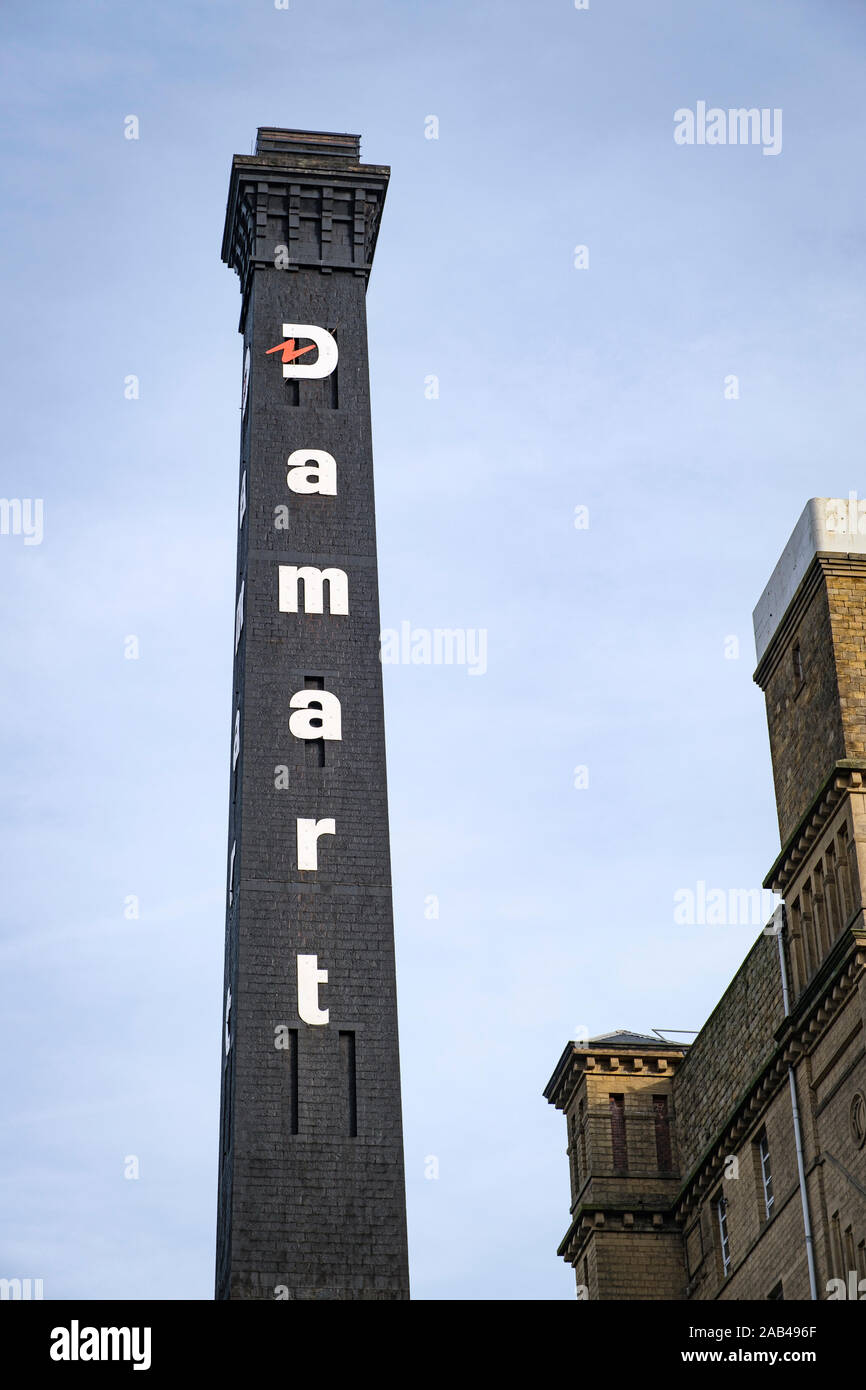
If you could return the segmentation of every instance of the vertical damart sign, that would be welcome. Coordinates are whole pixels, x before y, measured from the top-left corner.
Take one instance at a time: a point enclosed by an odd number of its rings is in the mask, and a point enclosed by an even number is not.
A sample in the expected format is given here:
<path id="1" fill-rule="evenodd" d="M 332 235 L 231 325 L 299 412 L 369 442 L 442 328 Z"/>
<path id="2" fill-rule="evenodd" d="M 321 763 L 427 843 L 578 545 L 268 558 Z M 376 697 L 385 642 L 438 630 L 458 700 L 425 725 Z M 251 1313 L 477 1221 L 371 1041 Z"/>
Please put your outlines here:
<path id="1" fill-rule="evenodd" d="M 365 296 L 390 170 L 360 163 L 358 136 L 261 128 L 254 154 L 233 159 L 222 256 L 241 278 L 243 357 L 232 711 L 216 1286 L 217 1299 L 408 1299 L 409 1293 L 374 511 Z"/>

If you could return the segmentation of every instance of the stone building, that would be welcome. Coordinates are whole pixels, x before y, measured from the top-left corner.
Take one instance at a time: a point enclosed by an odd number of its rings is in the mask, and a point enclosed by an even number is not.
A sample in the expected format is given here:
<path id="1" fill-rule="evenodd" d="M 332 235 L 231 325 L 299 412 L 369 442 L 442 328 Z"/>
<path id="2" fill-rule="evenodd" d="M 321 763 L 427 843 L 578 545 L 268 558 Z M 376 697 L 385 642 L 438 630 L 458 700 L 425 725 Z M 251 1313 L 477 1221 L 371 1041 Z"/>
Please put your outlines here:
<path id="1" fill-rule="evenodd" d="M 543 1094 L 566 1117 L 571 1184 L 571 1221 L 557 1252 L 575 1268 L 579 1298 L 664 1300 L 866 1298 L 866 660 L 866 517 L 860 531 L 857 500 L 812 499 L 806 507 L 754 612 L 758 682 L 765 695 L 782 848 L 763 883 L 784 901 L 755 943 L 697 1038 L 688 1046 L 622 1031 L 567 1045 Z"/>

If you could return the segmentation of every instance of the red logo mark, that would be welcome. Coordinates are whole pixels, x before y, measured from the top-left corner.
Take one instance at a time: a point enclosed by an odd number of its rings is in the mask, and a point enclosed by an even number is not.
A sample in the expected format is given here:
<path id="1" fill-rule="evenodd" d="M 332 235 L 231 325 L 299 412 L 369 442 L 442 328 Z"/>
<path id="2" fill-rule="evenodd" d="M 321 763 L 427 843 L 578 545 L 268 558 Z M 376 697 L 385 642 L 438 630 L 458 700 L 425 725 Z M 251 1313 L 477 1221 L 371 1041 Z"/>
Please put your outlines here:
<path id="1" fill-rule="evenodd" d="M 296 339 L 290 338 L 266 351 L 267 355 L 282 351 L 281 361 L 285 364 L 290 362 L 296 358 L 312 350 L 316 345 L 314 342 L 303 348 L 296 348 Z"/>

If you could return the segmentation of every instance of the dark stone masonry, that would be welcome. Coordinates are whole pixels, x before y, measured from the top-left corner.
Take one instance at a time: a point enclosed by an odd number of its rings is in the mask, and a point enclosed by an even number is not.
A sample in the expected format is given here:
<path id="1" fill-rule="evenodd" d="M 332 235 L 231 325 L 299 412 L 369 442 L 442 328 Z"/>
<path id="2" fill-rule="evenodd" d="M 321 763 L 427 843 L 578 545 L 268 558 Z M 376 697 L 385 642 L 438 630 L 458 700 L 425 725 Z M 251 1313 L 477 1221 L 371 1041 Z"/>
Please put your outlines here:
<path id="1" fill-rule="evenodd" d="M 217 1299 L 407 1299 L 409 1293 L 375 527 L 365 297 L 389 174 L 387 167 L 361 165 L 358 136 L 260 129 L 255 154 L 233 159 L 222 255 L 240 277 L 245 374 L 242 410 L 232 741 L 216 1288 Z M 335 369 L 319 376 L 293 375 L 298 367 L 324 372 L 331 340 L 339 353 Z M 298 578 L 291 567 L 315 571 Z"/>

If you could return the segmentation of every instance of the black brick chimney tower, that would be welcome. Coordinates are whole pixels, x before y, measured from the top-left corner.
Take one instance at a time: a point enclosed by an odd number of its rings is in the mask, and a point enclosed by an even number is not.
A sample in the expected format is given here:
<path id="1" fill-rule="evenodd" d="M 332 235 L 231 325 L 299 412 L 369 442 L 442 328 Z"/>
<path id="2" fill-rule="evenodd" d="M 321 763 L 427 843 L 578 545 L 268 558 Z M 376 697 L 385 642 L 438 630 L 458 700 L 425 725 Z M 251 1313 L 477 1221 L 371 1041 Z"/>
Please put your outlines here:
<path id="1" fill-rule="evenodd" d="M 390 169 L 360 164 L 358 136 L 261 128 L 254 154 L 233 159 L 222 257 L 240 275 L 243 370 L 229 835 L 216 1287 L 217 1299 L 407 1299 L 409 1294 L 371 438 L 365 296 Z"/>

